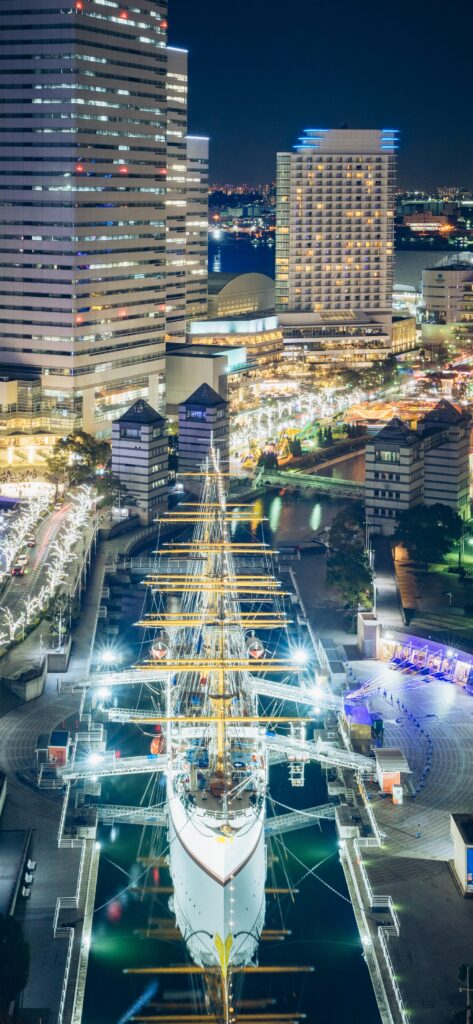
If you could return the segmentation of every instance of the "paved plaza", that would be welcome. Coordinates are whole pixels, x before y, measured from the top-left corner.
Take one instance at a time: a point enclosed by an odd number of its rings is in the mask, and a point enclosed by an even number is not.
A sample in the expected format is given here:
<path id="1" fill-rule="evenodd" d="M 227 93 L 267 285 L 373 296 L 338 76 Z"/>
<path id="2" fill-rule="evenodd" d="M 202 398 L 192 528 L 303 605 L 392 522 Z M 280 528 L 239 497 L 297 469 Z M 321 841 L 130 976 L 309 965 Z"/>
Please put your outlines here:
<path id="1" fill-rule="evenodd" d="M 473 961 L 473 901 L 459 894 L 448 864 L 453 857 L 449 817 L 451 812 L 473 812 L 473 698 L 453 684 L 438 681 L 426 682 L 425 677 L 392 670 L 386 664 L 365 661 L 351 664 L 360 680 L 373 679 L 368 699 L 371 709 L 382 713 L 385 723 L 385 746 L 399 746 L 405 754 L 412 771 L 409 781 L 410 792 L 402 806 L 394 806 L 391 799 L 381 797 L 377 783 L 369 785 L 370 804 L 380 829 L 387 836 L 382 847 L 363 850 L 362 857 L 373 893 L 392 896 L 400 924 L 400 935 L 389 938 L 389 948 L 396 976 L 405 1005 L 418 1024 L 449 1024 L 455 1011 L 465 1005 L 465 998 L 458 990 L 457 974 L 460 963 Z"/>

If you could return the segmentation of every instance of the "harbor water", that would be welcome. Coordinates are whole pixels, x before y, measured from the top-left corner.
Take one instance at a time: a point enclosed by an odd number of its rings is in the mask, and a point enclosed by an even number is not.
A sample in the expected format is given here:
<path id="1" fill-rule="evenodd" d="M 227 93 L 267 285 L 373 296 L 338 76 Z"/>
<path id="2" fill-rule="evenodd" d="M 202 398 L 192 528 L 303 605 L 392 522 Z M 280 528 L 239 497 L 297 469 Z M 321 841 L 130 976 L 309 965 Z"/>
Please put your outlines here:
<path id="1" fill-rule="evenodd" d="M 314 965 L 314 973 L 305 975 L 275 974 L 245 979 L 244 998 L 277 1000 L 264 1011 L 290 1012 L 299 1008 L 310 1024 L 338 1024 L 345 1019 L 353 1024 L 379 1024 L 379 1017 L 340 863 L 334 823 L 325 821 L 318 827 L 291 833 L 274 843 L 267 884 L 292 890 L 278 899 L 268 894 L 266 928 L 288 931 L 284 941 L 261 942 L 259 962 L 268 965 Z M 144 937 L 146 930 L 169 917 L 168 900 L 169 873 L 158 853 L 166 854 L 166 837 L 162 836 L 162 848 L 152 844 L 153 829 L 121 825 L 101 828 L 101 855 L 83 1020 L 83 1024 L 123 1024 L 140 1010 L 133 1009 L 152 979 L 123 972 L 128 968 L 186 963 L 184 943 L 167 930 L 161 939 Z M 344 503 L 330 499 L 294 501 L 275 492 L 253 502 L 254 521 L 234 529 L 235 537 L 263 535 L 273 545 L 302 545 L 323 532 Z M 307 767 L 305 788 L 291 789 L 286 765 L 271 770 L 271 796 L 278 814 L 286 807 L 313 806 L 327 801 L 325 774 L 317 764 Z M 195 976 L 156 976 L 157 986 L 147 1013 L 162 1014 L 171 1010 L 171 1005 L 186 1007 L 185 1013 L 196 1012 L 199 983 Z M 105 781 L 102 792 L 103 802 L 122 803 L 159 802 L 163 794 L 159 775 L 154 783 L 155 791 L 151 794 L 144 776 Z M 119 749 L 122 755 L 144 752 L 150 740 L 136 730 L 115 726 L 108 745 Z M 322 603 L 323 553 L 309 555 L 294 564 L 295 571 L 311 578 L 315 606 Z M 126 618 L 120 628 L 131 662 L 139 653 L 140 635 Z M 152 895 L 138 891 L 151 884 L 162 890 Z M 156 862 L 151 868 L 144 861 L 150 853 Z M 268 519 L 261 528 L 257 523 L 262 514 Z"/>

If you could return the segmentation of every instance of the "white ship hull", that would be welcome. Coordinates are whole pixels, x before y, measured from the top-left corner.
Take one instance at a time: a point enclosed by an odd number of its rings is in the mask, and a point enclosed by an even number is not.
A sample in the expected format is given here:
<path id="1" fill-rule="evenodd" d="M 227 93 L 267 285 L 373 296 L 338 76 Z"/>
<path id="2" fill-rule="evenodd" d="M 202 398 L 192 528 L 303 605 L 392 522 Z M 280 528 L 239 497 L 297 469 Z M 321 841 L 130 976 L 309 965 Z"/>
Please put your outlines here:
<path id="1" fill-rule="evenodd" d="M 226 975 L 228 967 L 248 964 L 255 957 L 264 921 L 265 905 L 266 856 L 264 837 L 264 807 L 257 815 L 254 809 L 231 822 L 235 832 L 229 836 L 222 834 L 219 821 L 210 813 L 194 810 L 189 816 L 178 796 L 169 795 L 170 867 L 174 889 L 173 906 L 177 924 L 186 942 L 191 958 L 200 966 L 217 967 Z"/>

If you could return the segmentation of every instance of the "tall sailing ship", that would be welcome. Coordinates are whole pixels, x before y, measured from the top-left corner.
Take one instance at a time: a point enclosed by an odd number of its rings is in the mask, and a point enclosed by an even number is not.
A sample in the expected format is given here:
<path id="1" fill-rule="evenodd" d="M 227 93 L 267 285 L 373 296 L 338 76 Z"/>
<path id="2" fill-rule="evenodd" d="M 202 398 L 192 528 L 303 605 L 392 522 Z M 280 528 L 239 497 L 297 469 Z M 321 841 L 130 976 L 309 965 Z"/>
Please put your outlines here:
<path id="1" fill-rule="evenodd" d="M 222 994 L 222 1021 L 230 1020 L 232 969 L 250 964 L 255 958 L 265 918 L 266 851 L 264 833 L 268 777 L 267 720 L 258 713 L 258 689 L 254 682 L 258 674 L 291 673 L 287 660 L 274 657 L 265 649 L 265 631 L 282 630 L 287 624 L 280 585 L 270 571 L 271 552 L 263 542 L 231 543 L 232 529 L 250 517 L 242 506 L 228 506 L 217 452 L 212 449 L 203 472 L 202 501 L 180 506 L 166 518 L 193 527 L 191 540 L 170 543 L 163 548 L 168 567 L 147 579 L 158 603 L 140 624 L 153 630 L 152 657 L 141 667 L 154 671 L 158 660 L 166 671 L 166 708 L 163 723 L 165 734 L 170 867 L 173 885 L 172 908 L 193 962 L 219 975 Z"/>

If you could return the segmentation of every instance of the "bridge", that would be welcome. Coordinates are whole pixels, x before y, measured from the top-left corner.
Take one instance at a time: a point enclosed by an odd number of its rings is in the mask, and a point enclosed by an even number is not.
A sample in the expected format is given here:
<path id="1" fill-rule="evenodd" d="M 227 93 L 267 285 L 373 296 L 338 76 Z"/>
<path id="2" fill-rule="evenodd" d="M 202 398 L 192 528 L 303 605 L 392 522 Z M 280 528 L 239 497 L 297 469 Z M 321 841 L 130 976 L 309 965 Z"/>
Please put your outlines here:
<path id="1" fill-rule="evenodd" d="M 59 770 L 63 781 L 76 781 L 80 779 L 89 779 L 97 780 L 98 778 L 155 772 L 166 769 L 167 759 L 165 755 L 155 755 L 137 756 L 118 758 L 113 751 L 104 754 L 94 753 L 84 760 L 75 761 Z"/>
<path id="2" fill-rule="evenodd" d="M 98 810 L 98 820 L 104 824 L 134 824 L 140 826 L 146 826 L 161 827 L 167 824 L 168 816 L 167 807 L 162 804 L 147 806 L 110 805 L 99 805 Z M 327 820 L 333 820 L 335 816 L 335 806 L 330 803 L 267 818 L 265 825 L 265 831 L 267 835 L 273 836 L 312 826 L 316 822 L 322 819 Z"/>
<path id="3" fill-rule="evenodd" d="M 356 500 L 364 500 L 365 494 L 365 485 L 359 482 L 305 473 L 296 470 L 286 471 L 260 469 L 256 471 L 254 479 L 255 487 L 265 484 L 296 489 L 305 494 L 316 492 L 325 493 L 330 496 L 346 498 Z"/>
<path id="4" fill-rule="evenodd" d="M 115 805 L 100 805 L 98 808 L 98 820 L 104 824 L 134 824 L 142 826 L 146 825 L 153 826 L 165 826 L 167 823 L 167 808 L 163 805 L 139 806 Z"/>
<path id="5" fill-rule="evenodd" d="M 317 821 L 323 819 L 332 821 L 335 817 L 335 806 L 330 804 L 325 804 L 302 810 L 298 810 L 285 814 L 267 818 L 265 822 L 265 833 L 270 836 L 284 834 L 288 832 L 312 826 Z"/>
<path id="6" fill-rule="evenodd" d="M 350 769 L 364 774 L 373 776 L 376 771 L 375 760 L 318 739 L 317 742 L 302 740 L 286 735 L 275 735 L 266 737 L 267 747 L 271 750 L 285 751 L 289 759 L 306 760 L 315 760 L 325 767 L 336 767 Z"/>

